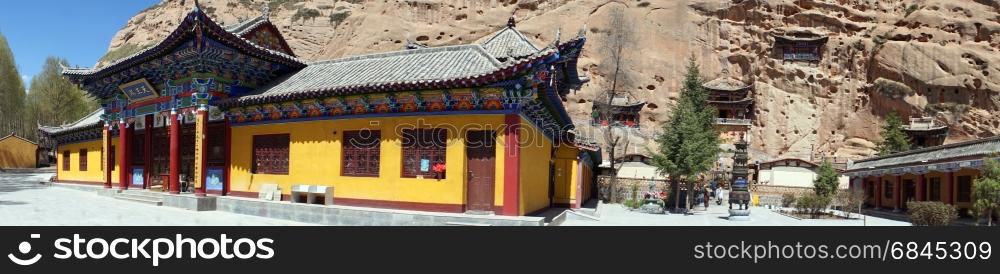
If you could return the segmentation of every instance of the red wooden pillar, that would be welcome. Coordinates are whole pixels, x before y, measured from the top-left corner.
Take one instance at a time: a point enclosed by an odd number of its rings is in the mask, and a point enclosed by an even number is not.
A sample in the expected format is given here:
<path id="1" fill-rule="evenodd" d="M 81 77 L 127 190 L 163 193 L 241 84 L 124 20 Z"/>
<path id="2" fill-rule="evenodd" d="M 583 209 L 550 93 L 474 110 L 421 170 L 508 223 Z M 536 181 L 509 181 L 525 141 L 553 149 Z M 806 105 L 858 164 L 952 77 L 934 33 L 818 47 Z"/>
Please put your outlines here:
<path id="1" fill-rule="evenodd" d="M 514 216 L 520 215 L 519 208 L 519 197 L 520 193 L 519 189 L 520 148 L 519 142 L 520 138 L 520 116 L 516 114 L 507 114 L 505 117 L 505 124 L 506 128 L 505 133 L 504 176 L 504 205 L 502 211 L 503 215 Z"/>
<path id="2" fill-rule="evenodd" d="M 130 168 L 129 153 L 130 148 L 129 145 L 129 135 L 128 133 L 129 129 L 125 120 L 119 120 L 119 145 L 117 150 L 119 166 L 119 188 L 123 190 L 127 190 L 129 183 Z"/>
<path id="3" fill-rule="evenodd" d="M 111 161 L 111 149 L 113 145 L 109 122 L 106 122 L 103 127 L 103 134 L 104 157 L 103 161 L 105 166 L 104 170 L 105 176 L 104 175 L 105 181 L 104 188 L 109 189 L 112 187 L 112 170 L 114 167 L 115 163 Z"/>
<path id="4" fill-rule="evenodd" d="M 916 188 L 916 200 L 919 201 L 925 201 L 926 199 L 926 189 L 925 174 L 920 174 L 922 175 L 918 175 L 918 180 Z"/>
<path id="5" fill-rule="evenodd" d="M 896 209 L 903 209 L 903 176 L 896 175 L 896 187 L 895 185 L 896 192 L 891 193 L 895 195 L 896 205 Z"/>
<path id="6" fill-rule="evenodd" d="M 151 172 L 152 166 L 152 145 L 153 127 L 154 123 L 153 119 L 153 115 L 147 115 L 145 118 L 144 150 L 144 179 L 142 188 L 147 189 L 151 181 L 151 177 L 153 176 Z"/>
<path id="7" fill-rule="evenodd" d="M 881 208 L 882 204 L 881 205 L 881 201 L 883 194 L 883 185 L 882 178 L 880 177 L 876 179 L 874 188 L 875 190 L 875 207 L 876 209 Z"/>
<path id="8" fill-rule="evenodd" d="M 946 193 L 944 200 L 946 204 L 954 204 L 953 194 L 954 186 L 955 179 L 954 172 L 948 172 L 948 178 L 947 183 L 945 189 L 946 189 L 945 193 Z"/>
<path id="9" fill-rule="evenodd" d="M 179 147 L 180 135 L 180 123 L 177 119 L 178 115 L 176 110 L 171 110 L 169 118 L 169 139 L 170 143 L 169 148 L 169 173 L 168 180 L 169 190 L 171 194 L 180 194 L 179 183 L 180 155 Z"/>
<path id="10" fill-rule="evenodd" d="M 198 178 L 195 179 L 197 183 L 195 190 L 195 196 L 206 196 L 206 191 L 207 151 L 207 128 L 208 120 L 207 109 L 203 105 L 198 108 L 196 115 L 196 139 L 195 143 L 197 146 L 196 151 L 199 155 L 196 156 L 196 165 L 198 169 Z"/>
<path id="11" fill-rule="evenodd" d="M 230 175 L 231 153 L 231 124 L 230 120 L 227 115 L 225 119 L 224 152 L 224 180 L 223 189 L 221 195 L 226 196 L 230 190 Z"/>

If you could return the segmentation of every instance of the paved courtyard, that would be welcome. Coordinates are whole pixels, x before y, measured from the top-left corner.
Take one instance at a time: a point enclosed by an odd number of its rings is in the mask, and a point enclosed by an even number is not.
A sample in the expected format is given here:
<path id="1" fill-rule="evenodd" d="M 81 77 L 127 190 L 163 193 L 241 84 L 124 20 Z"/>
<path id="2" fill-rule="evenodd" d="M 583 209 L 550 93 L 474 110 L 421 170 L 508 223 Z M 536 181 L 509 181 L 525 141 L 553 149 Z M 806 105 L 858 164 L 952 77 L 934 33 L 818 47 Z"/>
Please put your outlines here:
<path id="1" fill-rule="evenodd" d="M 52 174 L 30 174 L 0 173 L 0 226 L 14 226 L 25 225 L 54 226 L 70 225 L 75 226 L 259 226 L 310 225 L 304 223 L 215 211 L 198 212 L 169 207 L 149 205 L 100 196 L 95 193 L 45 185 L 40 185 L 38 181 L 46 181 Z"/>
<path id="2" fill-rule="evenodd" d="M 814 220 L 806 219 L 800 220 L 779 214 L 763 207 L 757 207 L 751 208 L 751 221 L 731 221 L 727 219 L 728 209 L 727 205 L 718 206 L 713 204 L 706 210 L 692 215 L 674 214 L 656 215 L 626 210 L 623 206 L 616 204 L 603 204 L 598 207 L 599 221 L 580 217 L 571 217 L 561 224 L 565 226 L 866 226 L 910 226 L 910 223 L 868 216 L 864 219 L 848 220 Z"/>

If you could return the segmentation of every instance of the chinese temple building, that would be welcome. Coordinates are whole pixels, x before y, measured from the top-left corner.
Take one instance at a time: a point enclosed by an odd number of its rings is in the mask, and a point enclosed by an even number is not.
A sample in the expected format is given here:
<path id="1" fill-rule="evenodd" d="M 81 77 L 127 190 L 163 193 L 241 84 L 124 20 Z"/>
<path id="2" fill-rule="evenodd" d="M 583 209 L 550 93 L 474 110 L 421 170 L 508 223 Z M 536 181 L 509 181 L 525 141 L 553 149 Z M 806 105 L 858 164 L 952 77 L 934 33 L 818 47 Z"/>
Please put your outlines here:
<path id="1" fill-rule="evenodd" d="M 619 127 L 636 128 L 640 127 L 640 112 L 646 104 L 646 102 L 633 100 L 626 96 L 615 96 L 608 102 L 607 97 L 599 98 L 593 102 L 592 125 L 597 126 L 607 126 L 609 125 Z"/>
<path id="2" fill-rule="evenodd" d="M 772 58 L 787 61 L 795 61 L 818 62 L 821 60 L 825 44 L 829 37 L 806 31 L 792 31 L 783 33 L 771 33 L 774 40 L 772 51 Z"/>
<path id="3" fill-rule="evenodd" d="M 922 148 L 894 154 L 857 161 L 850 165 L 846 173 L 851 179 L 850 188 L 863 188 L 865 195 L 865 205 L 870 208 L 900 211 L 905 210 L 907 201 L 937 201 L 956 206 L 963 215 L 972 207 L 972 190 L 975 179 L 981 176 L 985 159 L 1000 153 L 1000 136 L 958 143 Z"/>
<path id="4" fill-rule="evenodd" d="M 734 144 L 739 140 L 741 136 L 749 132 L 753 112 L 753 96 L 751 92 L 752 87 L 737 79 L 728 77 L 721 77 L 705 83 L 703 86 L 709 93 L 709 103 L 717 109 L 718 113 L 715 124 L 719 130 L 724 143 L 730 144 Z"/>
<path id="5" fill-rule="evenodd" d="M 575 65 L 586 39 L 582 33 L 565 41 L 557 38 L 548 45 L 536 46 L 517 30 L 513 18 L 505 27 L 475 43 L 435 47 L 412 45 L 402 50 L 313 62 L 299 60 L 265 12 L 262 16 L 231 26 L 220 26 L 196 4 L 166 39 L 131 56 L 94 68 L 64 68 L 63 75 L 102 102 L 102 108 L 72 125 L 40 128 L 57 142 L 57 181 L 102 184 L 107 188 L 165 191 L 177 195 L 227 195 L 256 197 L 264 185 L 277 185 L 286 201 L 292 185 L 333 186 L 336 204 L 446 212 L 489 212 L 505 215 L 525 215 L 554 206 L 578 207 L 590 194 L 595 161 L 601 161 L 596 145 L 579 141 L 560 98 L 583 84 Z"/>
<path id="6" fill-rule="evenodd" d="M 919 118 L 910 118 L 910 123 L 903 126 L 903 130 L 909 137 L 914 148 L 920 148 L 938 146 L 943 144 L 948 135 L 949 129 L 946 125 L 937 124 L 933 117 L 921 117 Z"/>

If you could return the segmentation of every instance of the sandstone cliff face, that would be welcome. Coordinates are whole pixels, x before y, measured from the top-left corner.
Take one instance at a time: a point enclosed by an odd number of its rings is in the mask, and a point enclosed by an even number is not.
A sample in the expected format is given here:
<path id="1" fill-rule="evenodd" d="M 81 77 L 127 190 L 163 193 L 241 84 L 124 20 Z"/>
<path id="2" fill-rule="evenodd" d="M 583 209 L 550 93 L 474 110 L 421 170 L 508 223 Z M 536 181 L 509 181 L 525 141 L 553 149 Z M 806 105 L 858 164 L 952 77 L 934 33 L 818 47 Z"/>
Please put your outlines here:
<path id="1" fill-rule="evenodd" d="M 755 86 L 755 119 L 751 130 L 752 158 L 761 159 L 821 155 L 859 158 L 873 154 L 883 116 L 892 111 L 907 116 L 932 115 L 952 129 L 947 143 L 996 134 L 1000 128 L 1000 117 L 993 115 L 1000 107 L 1000 4 L 992 0 L 674 0 L 605 1 L 591 0 L 397 0 L 270 0 L 201 0 L 201 6 L 225 26 L 260 15 L 262 6 L 269 2 L 271 17 L 298 56 L 307 60 L 321 60 L 367 53 L 402 49 L 408 39 L 432 46 L 470 43 L 502 27 L 513 13 L 519 28 L 541 46 L 553 40 L 558 29 L 565 35 L 584 29 L 589 40 L 579 64 L 581 73 L 593 79 L 583 89 L 567 98 L 567 108 L 580 128 L 588 127 L 593 101 L 608 81 L 597 69 L 604 55 L 600 50 L 605 41 L 609 10 L 621 8 L 634 24 L 635 40 L 626 70 L 635 79 L 630 87 L 633 97 L 650 103 L 643 112 L 642 129 L 634 138 L 629 152 L 643 152 L 656 147 L 650 141 L 674 105 L 688 56 L 696 55 L 706 80 L 722 76 L 736 77 Z M 133 17 L 111 42 L 109 51 L 154 44 L 168 34 L 193 4 L 192 0 L 167 0 Z M 821 62 L 814 64 L 782 62 L 771 58 L 772 33 L 804 30 L 829 36 Z M 874 84 L 879 78 L 904 84 L 909 91 L 895 94 Z M 602 134 L 592 133 L 600 142 Z"/>

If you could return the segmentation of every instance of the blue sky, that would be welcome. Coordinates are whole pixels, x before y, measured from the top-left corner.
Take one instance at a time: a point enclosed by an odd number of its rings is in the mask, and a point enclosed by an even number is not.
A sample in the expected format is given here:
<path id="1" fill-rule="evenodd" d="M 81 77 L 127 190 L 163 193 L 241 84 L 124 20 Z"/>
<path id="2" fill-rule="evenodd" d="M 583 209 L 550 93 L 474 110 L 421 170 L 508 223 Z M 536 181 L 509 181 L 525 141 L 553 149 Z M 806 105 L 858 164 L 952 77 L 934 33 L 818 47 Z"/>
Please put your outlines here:
<path id="1" fill-rule="evenodd" d="M 30 84 L 30 78 L 41 70 L 44 60 L 49 56 L 65 57 L 71 65 L 92 66 L 106 52 L 112 38 L 118 30 L 124 26 L 130 18 L 140 11 L 157 3 L 160 0 L 35 0 L 33 1 L 4 1 L 3 9 L 0 13 L 0 31 L 7 39 L 14 54 L 18 67 L 26 86 Z"/>

